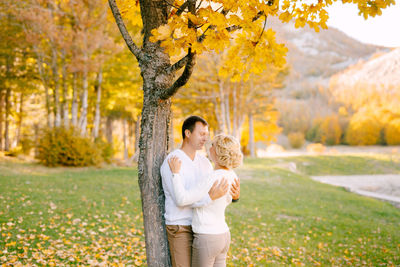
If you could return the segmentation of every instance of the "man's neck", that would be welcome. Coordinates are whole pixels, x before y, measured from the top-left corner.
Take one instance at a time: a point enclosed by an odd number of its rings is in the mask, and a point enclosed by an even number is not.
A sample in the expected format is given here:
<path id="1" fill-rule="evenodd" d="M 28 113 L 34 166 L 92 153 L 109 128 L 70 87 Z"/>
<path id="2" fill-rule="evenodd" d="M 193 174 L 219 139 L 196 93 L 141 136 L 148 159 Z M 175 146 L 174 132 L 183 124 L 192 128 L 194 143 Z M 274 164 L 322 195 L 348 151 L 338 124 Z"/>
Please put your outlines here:
<path id="1" fill-rule="evenodd" d="M 191 147 L 183 142 L 182 147 L 181 145 L 181 150 L 186 153 L 188 157 L 193 161 L 195 157 L 196 154 L 196 150 Z"/>

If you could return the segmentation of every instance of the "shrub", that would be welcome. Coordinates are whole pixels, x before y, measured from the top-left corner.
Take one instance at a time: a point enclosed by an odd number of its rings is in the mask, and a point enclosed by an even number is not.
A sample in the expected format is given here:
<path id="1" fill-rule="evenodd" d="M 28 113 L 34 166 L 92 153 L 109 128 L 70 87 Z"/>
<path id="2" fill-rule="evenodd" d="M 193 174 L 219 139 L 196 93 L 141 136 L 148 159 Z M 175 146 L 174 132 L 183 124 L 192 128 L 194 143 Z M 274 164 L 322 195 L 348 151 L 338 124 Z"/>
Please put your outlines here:
<path id="1" fill-rule="evenodd" d="M 15 147 L 11 149 L 10 150 L 5 152 L 5 155 L 11 157 L 17 157 L 22 154 L 22 150 L 20 146 L 16 146 L 18 147 Z"/>
<path id="2" fill-rule="evenodd" d="M 292 148 L 300 148 L 304 145 L 305 141 L 305 138 L 303 133 L 299 132 L 293 132 L 288 135 L 289 142 Z"/>
<path id="3" fill-rule="evenodd" d="M 29 137 L 25 136 L 20 140 L 21 150 L 21 152 L 26 155 L 28 155 L 33 147 L 34 147 L 34 143 Z"/>
<path id="4" fill-rule="evenodd" d="M 335 145 L 340 143 L 342 134 L 342 129 L 337 115 L 331 115 L 324 118 L 318 118 L 313 121 L 313 125 L 307 132 L 306 139 L 312 142 L 316 142 L 321 143 L 327 145 Z"/>
<path id="5" fill-rule="evenodd" d="M 333 115 L 325 117 L 321 124 L 319 129 L 320 133 L 319 135 L 321 139 L 321 143 L 327 145 L 335 145 L 340 143 L 341 138 L 342 134 L 342 130 L 340 125 L 338 116 L 336 115 Z"/>
<path id="6" fill-rule="evenodd" d="M 311 128 L 307 131 L 306 135 L 306 139 L 311 142 L 321 142 L 321 138 L 320 133 L 321 135 L 320 128 L 323 120 L 320 118 L 316 118 L 315 120 L 314 118 Z"/>
<path id="7" fill-rule="evenodd" d="M 318 153 L 316 154 L 323 153 L 326 149 L 327 148 L 323 145 L 319 143 L 314 143 L 316 144 L 309 144 L 307 147 L 307 151 L 313 153 Z"/>
<path id="8" fill-rule="evenodd" d="M 380 139 L 381 131 L 381 125 L 374 117 L 361 113 L 357 113 L 351 118 L 346 134 L 346 140 L 349 145 L 373 145 L 379 143 Z"/>
<path id="9" fill-rule="evenodd" d="M 388 123 L 388 124 L 385 128 L 385 139 L 387 144 L 390 145 L 400 145 L 400 119 L 395 119 Z"/>
<path id="10" fill-rule="evenodd" d="M 114 151 L 112 145 L 101 138 L 96 138 L 95 140 L 95 144 L 97 148 L 101 151 L 101 156 L 105 162 L 110 163 L 112 158 L 114 154 Z"/>
<path id="11" fill-rule="evenodd" d="M 39 141 L 38 148 L 38 159 L 47 166 L 55 166 L 59 165 L 64 166 L 82 166 L 97 165 L 101 163 L 101 152 L 89 138 L 81 137 L 77 132 L 72 129 L 56 128 L 45 130 Z"/>

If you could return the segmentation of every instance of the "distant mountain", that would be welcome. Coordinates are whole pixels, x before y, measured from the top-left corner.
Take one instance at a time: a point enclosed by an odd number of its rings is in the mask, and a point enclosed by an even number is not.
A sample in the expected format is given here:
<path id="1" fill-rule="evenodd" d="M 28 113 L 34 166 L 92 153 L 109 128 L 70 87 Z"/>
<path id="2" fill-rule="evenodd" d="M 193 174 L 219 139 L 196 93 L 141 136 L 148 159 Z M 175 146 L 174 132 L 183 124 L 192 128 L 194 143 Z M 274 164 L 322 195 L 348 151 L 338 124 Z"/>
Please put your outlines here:
<path id="1" fill-rule="evenodd" d="M 286 83 L 286 89 L 281 93 L 288 92 L 295 90 L 298 91 L 312 87 L 316 87 L 318 84 L 327 86 L 329 82 L 329 77 L 362 60 L 366 60 L 379 51 L 390 51 L 383 47 L 361 43 L 333 27 L 326 30 L 322 30 L 318 33 L 308 27 L 295 29 L 294 22 L 284 23 L 272 18 L 269 22 L 270 27 L 277 32 L 277 39 L 285 43 L 289 50 L 287 57 L 287 61 L 291 67 L 290 74 Z"/>
<path id="2" fill-rule="evenodd" d="M 347 87 L 351 87 L 357 84 L 363 83 L 364 84 L 373 85 L 376 87 L 381 87 L 400 86 L 400 47 L 388 52 L 378 54 L 366 61 L 362 61 L 331 77 L 334 79 L 337 86 L 344 85 Z"/>

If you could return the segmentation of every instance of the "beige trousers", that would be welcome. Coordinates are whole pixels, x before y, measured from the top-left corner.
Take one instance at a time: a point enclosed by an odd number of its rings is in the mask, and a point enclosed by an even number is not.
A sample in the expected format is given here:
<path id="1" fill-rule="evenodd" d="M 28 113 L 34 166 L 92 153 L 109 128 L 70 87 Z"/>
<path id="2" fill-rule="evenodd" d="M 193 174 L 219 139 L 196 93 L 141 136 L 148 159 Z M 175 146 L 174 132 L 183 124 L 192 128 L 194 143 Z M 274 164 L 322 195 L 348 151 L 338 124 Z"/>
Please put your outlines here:
<path id="1" fill-rule="evenodd" d="M 173 225 L 166 225 L 167 234 L 170 251 L 172 264 L 173 267 L 190 267 L 191 260 L 192 254 L 192 248 L 193 234 L 191 226 Z"/>
<path id="2" fill-rule="evenodd" d="M 230 243 L 230 231 L 222 234 L 198 234 L 194 233 L 194 238 L 192 248 L 192 267 L 226 267 L 226 256 L 228 252 Z"/>

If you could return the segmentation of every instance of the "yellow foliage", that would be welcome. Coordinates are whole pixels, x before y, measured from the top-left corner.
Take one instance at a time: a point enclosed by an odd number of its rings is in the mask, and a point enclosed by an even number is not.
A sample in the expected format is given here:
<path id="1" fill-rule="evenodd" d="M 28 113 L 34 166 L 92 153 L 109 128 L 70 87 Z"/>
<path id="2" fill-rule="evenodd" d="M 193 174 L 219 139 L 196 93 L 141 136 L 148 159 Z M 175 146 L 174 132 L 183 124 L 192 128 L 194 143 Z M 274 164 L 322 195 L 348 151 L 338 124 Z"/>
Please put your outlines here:
<path id="1" fill-rule="evenodd" d="M 387 144 L 390 145 L 400 145 L 400 119 L 394 119 L 396 120 L 392 120 L 385 128 L 385 139 Z"/>
<path id="2" fill-rule="evenodd" d="M 340 141 L 342 134 L 342 130 L 340 125 L 338 116 L 336 115 L 332 115 L 323 119 L 319 129 L 320 133 L 321 142 L 324 144 L 329 145 L 335 145 L 340 143 Z"/>
<path id="3" fill-rule="evenodd" d="M 274 140 L 276 135 L 280 133 L 282 129 L 277 125 L 278 113 L 274 111 L 267 111 L 263 113 L 263 117 L 268 119 L 263 121 L 261 120 L 254 120 L 254 142 L 259 142 L 268 143 Z M 249 126 L 247 118 L 242 128 L 241 139 L 241 143 L 242 147 L 247 147 L 249 143 Z"/>
<path id="4" fill-rule="evenodd" d="M 307 147 L 307 151 L 313 153 L 318 153 L 316 154 L 323 153 L 326 149 L 327 148 L 323 145 L 319 143 L 314 143 L 316 144 L 309 144 Z"/>
<path id="5" fill-rule="evenodd" d="M 382 128 L 381 124 L 372 116 L 367 113 L 363 112 L 359 112 L 352 117 L 349 124 L 346 135 L 346 141 L 351 145 L 372 145 L 377 144 L 380 140 L 380 132 Z"/>

